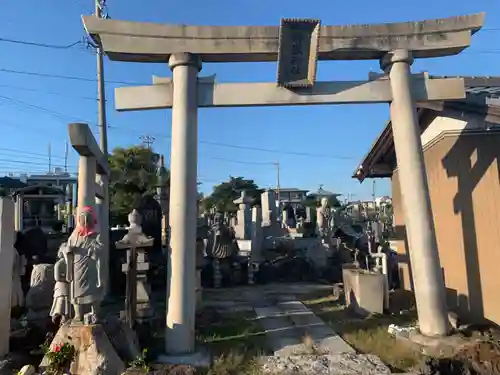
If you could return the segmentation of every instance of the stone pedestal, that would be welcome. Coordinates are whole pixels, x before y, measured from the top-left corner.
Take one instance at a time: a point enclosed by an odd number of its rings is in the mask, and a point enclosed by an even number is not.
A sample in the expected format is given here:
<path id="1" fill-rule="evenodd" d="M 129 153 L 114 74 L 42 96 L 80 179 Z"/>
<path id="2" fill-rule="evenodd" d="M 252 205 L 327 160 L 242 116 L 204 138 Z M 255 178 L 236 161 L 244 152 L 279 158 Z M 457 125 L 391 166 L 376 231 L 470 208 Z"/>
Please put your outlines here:
<path id="1" fill-rule="evenodd" d="M 384 307 L 385 283 L 385 275 L 357 268 L 351 265 L 345 265 L 343 268 L 343 278 L 344 290 L 346 302 L 346 306 L 353 309 L 357 314 L 366 315 L 373 313 L 382 314 Z"/>
<path id="2" fill-rule="evenodd" d="M 102 326 L 100 325 L 63 325 L 59 329 L 50 346 L 52 351 L 58 345 L 68 343 L 73 345 L 76 350 L 76 357 L 71 365 L 70 370 L 70 374 L 87 375 L 113 375 L 122 374 L 125 370 L 125 366 L 123 362 L 116 352 Z M 40 365 L 43 370 L 49 365 L 48 357 L 44 357 Z"/>

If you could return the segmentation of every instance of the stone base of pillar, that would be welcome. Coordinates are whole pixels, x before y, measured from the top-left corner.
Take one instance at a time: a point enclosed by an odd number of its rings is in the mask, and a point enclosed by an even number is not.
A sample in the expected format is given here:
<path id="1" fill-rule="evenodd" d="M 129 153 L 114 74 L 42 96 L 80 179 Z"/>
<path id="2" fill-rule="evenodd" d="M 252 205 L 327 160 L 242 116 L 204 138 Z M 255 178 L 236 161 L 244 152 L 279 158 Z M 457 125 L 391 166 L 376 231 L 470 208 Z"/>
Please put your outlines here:
<path id="1" fill-rule="evenodd" d="M 206 368 L 210 367 L 211 363 L 211 356 L 209 352 L 204 350 L 200 350 L 193 353 L 189 353 L 184 355 L 171 355 L 165 354 L 158 357 L 155 362 L 161 364 L 184 365 L 188 365 L 197 368 Z"/>
<path id="2" fill-rule="evenodd" d="M 255 283 L 255 276 L 259 271 L 260 264 L 255 262 L 250 261 L 249 263 L 248 261 L 248 284 L 250 285 L 254 285 Z"/>
<path id="3" fill-rule="evenodd" d="M 144 323 L 152 319 L 154 315 L 154 311 L 152 307 L 149 303 L 145 304 L 143 303 L 139 303 L 138 305 L 137 303 L 136 314 L 136 320 L 140 323 Z"/>
<path id="4" fill-rule="evenodd" d="M 202 288 L 201 281 L 201 270 L 197 270 L 196 273 L 196 286 L 195 290 L 196 298 L 196 311 L 202 310 L 203 304 Z"/>
<path id="5" fill-rule="evenodd" d="M 214 259 L 213 262 L 213 284 L 214 288 L 220 288 L 222 283 L 222 276 L 220 268 L 220 262 L 218 259 Z"/>

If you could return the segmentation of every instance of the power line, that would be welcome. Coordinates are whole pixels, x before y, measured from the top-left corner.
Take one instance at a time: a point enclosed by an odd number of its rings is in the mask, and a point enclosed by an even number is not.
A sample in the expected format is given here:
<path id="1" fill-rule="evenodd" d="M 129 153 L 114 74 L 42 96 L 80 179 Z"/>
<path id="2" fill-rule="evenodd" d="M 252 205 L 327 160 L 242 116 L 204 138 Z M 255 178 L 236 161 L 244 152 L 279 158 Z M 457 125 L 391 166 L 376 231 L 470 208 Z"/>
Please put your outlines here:
<path id="1" fill-rule="evenodd" d="M 2 148 L 0 148 L 0 150 L 8 151 L 13 152 L 23 153 L 24 154 L 38 156 L 42 156 L 46 157 L 47 156 L 46 154 L 38 153 L 31 152 L 18 149 Z M 56 156 L 54 155 L 51 157 L 56 158 L 64 159 L 64 156 Z"/>
<path id="2" fill-rule="evenodd" d="M 83 40 L 77 41 L 68 45 L 58 45 L 42 43 L 33 42 L 13 39 L 4 38 L 0 38 L 0 42 L 3 42 L 15 44 L 19 44 L 28 46 L 32 46 L 45 48 L 56 49 L 61 49 L 63 50 L 72 48 L 78 45 L 83 45 Z"/>
<path id="3" fill-rule="evenodd" d="M 41 77 L 48 78 L 62 79 L 79 81 L 90 82 L 97 82 L 97 78 L 91 78 L 75 76 L 62 75 L 46 73 L 34 72 L 19 70 L 0 68 L 0 72 L 24 75 Z M 143 82 L 141 84 L 140 82 L 122 81 L 106 80 L 105 83 L 118 84 L 137 85 L 144 84 L 148 84 Z"/>
<path id="4" fill-rule="evenodd" d="M 277 149 L 256 147 L 250 146 L 229 144 L 217 142 L 200 140 L 199 143 L 209 145 L 229 148 L 242 149 L 261 152 L 276 153 L 300 156 L 323 158 L 342 160 L 352 160 L 357 158 L 350 156 L 333 155 L 323 154 L 318 154 L 302 152 L 286 151 Z M 61 120 L 67 119 L 70 121 L 81 121 L 93 126 L 99 126 L 92 122 L 78 118 L 40 106 L 16 99 L 0 95 L 0 99 L 8 100 L 15 103 L 28 106 L 28 107 L 42 111 L 52 115 Z M 154 138 L 154 136 L 166 139 L 170 139 L 171 135 L 159 134 L 156 133 L 144 136 Z M 134 130 L 108 125 L 108 128 L 121 131 L 121 132 L 126 131 L 136 133 Z"/>
<path id="5" fill-rule="evenodd" d="M 218 160 L 223 161 L 240 164 L 245 164 L 245 165 L 249 164 L 256 165 L 272 165 L 276 163 L 271 162 L 261 162 L 249 161 L 245 161 L 235 160 L 217 157 L 208 157 L 210 159 Z M 207 157 L 203 157 L 203 159 L 206 159 Z"/>
<path id="6" fill-rule="evenodd" d="M 0 72 L 15 74 L 34 76 L 41 77 L 50 78 L 71 80 L 89 82 L 94 82 L 98 80 L 95 78 L 82 77 L 78 76 L 63 75 L 47 73 L 19 70 L 3 68 L 0 68 Z M 116 84 L 137 85 L 146 85 L 150 83 L 138 82 L 119 80 L 106 80 L 106 83 Z M 465 53 L 482 54 L 500 54 L 500 49 L 490 49 L 488 50 L 480 50 L 476 51 L 472 50 L 466 50 Z M 500 31 L 500 29 L 492 29 L 488 31 Z"/>
<path id="7" fill-rule="evenodd" d="M 280 153 L 299 156 L 303 156 L 323 158 L 327 158 L 347 160 L 351 160 L 356 158 L 349 156 L 345 156 L 322 154 L 318 154 L 302 152 L 287 151 L 283 151 L 278 149 L 265 148 L 249 146 L 237 145 L 208 141 L 199 141 L 200 143 L 224 147 L 241 149 L 245 149 L 255 151 L 274 153 Z"/>
<path id="8" fill-rule="evenodd" d="M 28 161 L 24 161 L 12 159 L 0 159 L 0 162 L 4 162 L 21 164 L 34 165 L 38 165 L 47 166 L 47 163 L 45 162 Z M 64 168 L 64 165 L 54 164 L 51 166 Z M 75 167 L 76 169 L 76 165 L 71 167 Z"/>
<path id="9" fill-rule="evenodd" d="M 75 98 L 80 99 L 96 101 L 97 99 L 94 97 L 90 97 L 74 95 L 66 93 L 50 91 L 43 90 L 36 88 L 30 88 L 21 86 L 13 85 L 0 84 L 0 87 L 30 92 L 41 93 L 51 95 L 52 95 Z"/>
<path id="10" fill-rule="evenodd" d="M 28 106 L 28 107 L 40 110 L 49 114 L 57 117 L 63 119 L 63 118 L 70 119 L 70 121 L 82 121 L 94 126 L 98 126 L 98 125 L 90 121 L 75 117 L 59 112 L 52 110 L 20 100 L 5 96 L 1 95 L 0 94 L 0 99 L 2 99 L 7 100 L 20 105 Z"/>

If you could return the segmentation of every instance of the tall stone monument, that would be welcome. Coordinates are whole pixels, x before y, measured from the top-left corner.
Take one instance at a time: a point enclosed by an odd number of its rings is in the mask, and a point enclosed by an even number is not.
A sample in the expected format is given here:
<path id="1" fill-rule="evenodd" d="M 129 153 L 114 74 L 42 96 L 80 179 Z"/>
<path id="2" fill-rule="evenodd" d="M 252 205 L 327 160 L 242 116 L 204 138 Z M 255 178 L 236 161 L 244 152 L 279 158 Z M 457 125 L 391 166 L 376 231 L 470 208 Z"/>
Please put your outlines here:
<path id="1" fill-rule="evenodd" d="M 262 226 L 268 226 L 275 222 L 277 218 L 276 211 L 277 211 L 276 202 L 276 194 L 274 190 L 265 190 L 261 195 L 262 219 Z"/>

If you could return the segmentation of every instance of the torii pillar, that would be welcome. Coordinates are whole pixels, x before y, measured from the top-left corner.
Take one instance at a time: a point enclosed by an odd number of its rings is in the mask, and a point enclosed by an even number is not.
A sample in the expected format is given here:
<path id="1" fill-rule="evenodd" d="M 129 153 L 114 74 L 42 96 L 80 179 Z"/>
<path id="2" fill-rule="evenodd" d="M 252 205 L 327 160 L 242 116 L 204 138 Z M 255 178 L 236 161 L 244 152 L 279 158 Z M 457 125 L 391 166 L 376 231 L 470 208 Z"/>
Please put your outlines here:
<path id="1" fill-rule="evenodd" d="M 409 245 L 412 271 L 419 322 L 419 328 L 422 334 L 430 336 L 443 336 L 449 332 L 449 325 L 446 306 L 445 287 L 440 264 L 434 225 L 418 120 L 411 85 L 411 73 L 410 69 L 413 59 L 410 52 L 406 50 L 396 50 L 386 55 L 381 61 L 381 68 L 389 73 L 393 99 L 390 105 L 390 115 L 392 123 L 392 129 L 399 173 L 407 236 Z"/>
<path id="2" fill-rule="evenodd" d="M 195 320 L 196 296 L 195 292 L 196 284 L 196 256 L 197 200 L 197 106 L 197 83 L 198 73 L 201 69 L 201 60 L 195 55 L 187 53 L 179 53 L 170 56 L 169 63 L 173 76 L 172 138 L 171 143 L 171 174 L 169 220 L 170 224 L 170 241 L 168 265 L 167 308 L 165 343 L 168 354 L 183 354 L 193 352 L 195 347 Z"/>

